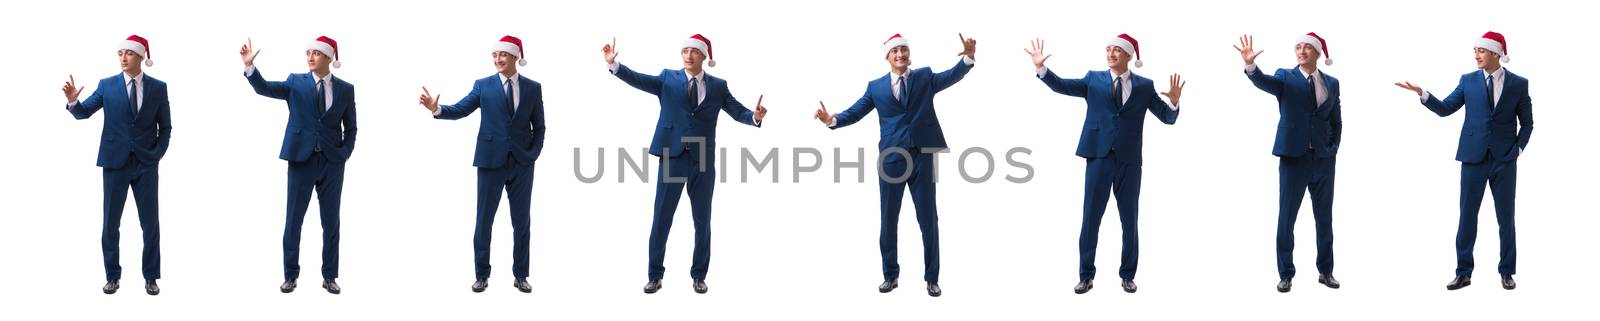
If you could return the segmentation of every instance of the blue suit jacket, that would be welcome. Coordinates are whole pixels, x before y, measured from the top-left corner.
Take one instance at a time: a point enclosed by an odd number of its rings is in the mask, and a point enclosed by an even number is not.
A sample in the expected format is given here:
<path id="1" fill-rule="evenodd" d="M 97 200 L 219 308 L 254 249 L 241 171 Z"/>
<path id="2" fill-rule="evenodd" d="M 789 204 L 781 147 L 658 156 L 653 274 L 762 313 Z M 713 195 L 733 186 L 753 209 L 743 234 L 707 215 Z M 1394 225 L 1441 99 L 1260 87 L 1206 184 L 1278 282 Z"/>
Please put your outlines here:
<path id="1" fill-rule="evenodd" d="M 100 80 L 94 92 L 85 100 L 74 106 L 70 105 L 66 109 L 77 119 L 86 119 L 103 108 L 106 112 L 96 165 L 105 168 L 122 168 L 130 157 L 136 157 L 143 164 L 158 164 L 168 148 L 172 129 L 167 88 L 165 83 L 147 74 L 143 76 L 142 86 L 144 90 L 143 105 L 136 114 L 128 102 L 127 81 L 124 73 Z"/>
<path id="2" fill-rule="evenodd" d="M 689 100 L 688 81 L 683 70 L 664 69 L 657 77 L 639 73 L 620 64 L 615 76 L 631 86 L 657 96 L 661 106 L 657 124 L 649 150 L 650 155 L 662 156 L 665 149 L 667 157 L 675 157 L 686 149 L 683 139 L 687 137 L 705 137 L 707 150 L 715 151 L 715 140 L 718 117 L 717 110 L 721 110 L 740 123 L 760 127 L 753 120 L 754 113 L 736 100 L 730 93 L 726 81 L 705 73 L 705 98 L 698 105 Z"/>
<path id="3" fill-rule="evenodd" d="M 539 83 L 518 74 L 519 108 L 511 108 L 500 77 L 496 74 L 475 81 L 471 92 L 454 105 L 440 105 L 440 113 L 436 118 L 454 120 L 466 117 L 481 108 L 482 114 L 473 165 L 482 168 L 499 168 L 505 165 L 510 158 L 516 158 L 518 163 L 530 164 L 537 160 L 542 150 L 545 133 L 545 123 L 542 99 L 542 88 Z"/>
<path id="4" fill-rule="evenodd" d="M 1265 76 L 1259 68 L 1246 72 L 1249 79 L 1258 88 L 1277 97 L 1280 116 L 1273 151 L 1276 156 L 1300 157 L 1306 154 L 1308 146 L 1315 151 L 1316 157 L 1331 157 L 1337 154 L 1342 134 L 1342 123 L 1339 81 L 1323 71 L 1321 79 L 1327 91 L 1327 99 L 1321 106 L 1315 103 L 1314 88 L 1299 68 L 1292 68 L 1278 69 L 1273 76 Z"/>
<path id="5" fill-rule="evenodd" d="M 1493 152 L 1503 160 L 1514 160 L 1528 144 L 1533 128 L 1532 107 L 1527 80 L 1506 70 L 1499 102 L 1490 109 L 1491 98 L 1485 88 L 1485 74 L 1481 70 L 1462 75 L 1456 89 L 1442 102 L 1432 95 L 1422 104 L 1442 117 L 1451 115 L 1465 105 L 1467 110 L 1458 146 L 1456 160 L 1471 163 L 1481 162 L 1485 158 L 1486 152 Z"/>
<path id="6" fill-rule="evenodd" d="M 256 93 L 264 96 L 287 101 L 289 116 L 279 157 L 285 160 L 298 162 L 307 160 L 317 147 L 333 161 L 344 162 L 349 158 L 354 147 L 357 132 L 356 111 L 353 95 L 353 86 L 337 77 L 332 77 L 333 102 L 324 114 L 316 104 L 316 79 L 309 73 L 290 74 L 283 82 L 265 81 L 258 68 L 254 73 L 245 76 Z"/>
<path id="7" fill-rule="evenodd" d="M 935 94 L 957 83 L 971 70 L 972 66 L 963 61 L 945 72 L 934 73 L 927 67 L 910 70 L 906 76 L 907 93 L 903 93 L 904 103 L 894 98 L 890 73 L 869 82 L 863 96 L 853 105 L 835 116 L 834 130 L 854 124 L 876 109 L 879 115 L 880 135 L 879 150 L 883 151 L 893 147 L 900 147 L 913 154 L 922 152 L 920 148 L 944 149 L 948 147 L 934 108 Z M 903 155 L 891 154 L 885 158 L 885 162 L 897 160 Z"/>
<path id="8" fill-rule="evenodd" d="M 1114 78 L 1109 71 L 1090 71 L 1081 79 L 1062 79 L 1049 70 L 1041 80 L 1055 92 L 1071 96 L 1085 98 L 1087 102 L 1087 112 L 1076 155 L 1086 158 L 1103 158 L 1115 148 L 1117 158 L 1131 164 L 1142 164 L 1142 135 L 1146 109 L 1163 123 L 1174 124 L 1180 114 L 1157 96 L 1152 80 L 1131 73 L 1131 90 L 1127 102 L 1119 108 L 1115 103 L 1122 98 L 1112 95 Z"/>

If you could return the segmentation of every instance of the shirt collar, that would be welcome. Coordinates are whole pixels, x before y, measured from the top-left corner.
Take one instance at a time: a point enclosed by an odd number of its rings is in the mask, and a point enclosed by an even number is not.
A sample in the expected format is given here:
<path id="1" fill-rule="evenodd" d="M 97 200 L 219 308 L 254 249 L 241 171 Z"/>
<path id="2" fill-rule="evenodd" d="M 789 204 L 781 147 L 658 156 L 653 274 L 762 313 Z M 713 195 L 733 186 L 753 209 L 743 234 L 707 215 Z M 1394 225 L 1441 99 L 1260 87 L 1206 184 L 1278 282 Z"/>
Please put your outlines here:
<path id="1" fill-rule="evenodd" d="M 685 70 L 684 68 L 683 73 L 686 79 L 695 79 L 698 83 L 703 84 L 706 73 L 703 69 L 698 75 L 690 75 L 686 68 Z"/>
<path id="2" fill-rule="evenodd" d="M 1491 76 L 1498 80 L 1503 78 L 1505 71 L 1505 67 L 1499 67 L 1495 71 L 1491 73 L 1484 70 L 1485 77 L 1489 77 Z"/>
<path id="3" fill-rule="evenodd" d="M 896 74 L 891 68 L 891 70 L 888 74 L 892 81 L 898 81 L 900 78 L 908 76 L 909 72 L 909 68 L 907 68 L 906 72 L 901 74 Z"/>
<path id="4" fill-rule="evenodd" d="M 143 81 L 143 76 L 144 76 L 142 72 L 138 73 L 140 74 L 136 74 L 130 77 L 125 72 L 123 75 L 127 81 L 133 81 L 138 80 L 141 84 Z M 126 82 L 125 85 L 127 84 Z"/>
<path id="5" fill-rule="evenodd" d="M 326 75 L 318 78 L 314 71 L 307 73 L 311 76 L 316 80 L 321 81 L 325 83 L 331 83 L 332 77 L 333 79 L 333 75 L 330 71 L 330 73 Z"/>

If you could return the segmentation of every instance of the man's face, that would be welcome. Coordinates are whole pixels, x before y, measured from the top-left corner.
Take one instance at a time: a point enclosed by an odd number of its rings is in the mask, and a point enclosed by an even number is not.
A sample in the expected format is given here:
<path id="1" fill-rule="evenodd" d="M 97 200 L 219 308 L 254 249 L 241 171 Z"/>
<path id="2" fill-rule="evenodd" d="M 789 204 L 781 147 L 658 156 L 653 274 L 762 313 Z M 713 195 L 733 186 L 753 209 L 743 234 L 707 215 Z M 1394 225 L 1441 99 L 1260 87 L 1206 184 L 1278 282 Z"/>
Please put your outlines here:
<path id="1" fill-rule="evenodd" d="M 131 73 L 139 71 L 140 65 L 144 59 L 136 53 L 130 50 L 123 49 L 118 51 L 119 61 L 121 69 L 125 72 Z"/>
<path id="2" fill-rule="evenodd" d="M 1121 47 L 1115 46 L 1107 46 L 1105 49 L 1107 65 L 1111 67 L 1121 69 L 1126 69 L 1131 57 L 1128 53 L 1122 50 Z"/>
<path id="3" fill-rule="evenodd" d="M 326 69 L 331 64 L 332 60 L 331 58 L 321 53 L 320 51 L 307 49 L 306 52 L 306 60 L 309 68 L 314 69 Z"/>
<path id="4" fill-rule="evenodd" d="M 910 64 L 910 50 L 908 46 L 898 46 L 891 49 L 886 55 L 886 59 L 891 66 L 896 69 L 906 69 Z"/>
<path id="5" fill-rule="evenodd" d="M 682 48 L 681 53 L 683 66 L 687 69 L 700 70 L 705 60 L 705 55 L 695 48 Z"/>
<path id="6" fill-rule="evenodd" d="M 1313 46 L 1307 43 L 1298 43 L 1295 48 L 1297 63 L 1301 65 L 1315 65 L 1316 61 L 1320 58 L 1320 52 Z"/>
<path id="7" fill-rule="evenodd" d="M 517 70 L 515 68 L 518 58 L 512 54 L 502 51 L 496 51 L 492 53 L 493 63 L 498 73 L 505 74 L 513 73 Z"/>
<path id="8" fill-rule="evenodd" d="M 1500 56 L 1492 51 L 1481 48 L 1475 48 L 1475 52 L 1474 54 L 1476 65 L 1480 69 L 1486 69 L 1491 66 L 1496 66 L 1495 62 L 1499 62 Z"/>

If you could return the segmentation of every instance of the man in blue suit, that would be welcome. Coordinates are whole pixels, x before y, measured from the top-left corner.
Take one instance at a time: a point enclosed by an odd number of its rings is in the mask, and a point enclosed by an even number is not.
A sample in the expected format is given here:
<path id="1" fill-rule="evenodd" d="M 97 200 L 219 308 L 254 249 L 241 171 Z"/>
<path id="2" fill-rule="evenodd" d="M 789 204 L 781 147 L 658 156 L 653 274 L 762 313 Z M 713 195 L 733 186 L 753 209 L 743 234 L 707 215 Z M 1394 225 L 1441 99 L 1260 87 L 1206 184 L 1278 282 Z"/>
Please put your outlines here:
<path id="1" fill-rule="evenodd" d="M 1273 75 L 1266 75 L 1255 65 L 1255 58 L 1262 52 L 1254 50 L 1252 36 L 1244 35 L 1235 47 L 1246 65 L 1244 72 L 1254 86 L 1276 97 L 1280 114 L 1273 151 L 1280 161 L 1279 176 L 1280 192 L 1276 247 L 1277 263 L 1280 281 L 1275 288 L 1280 292 L 1289 292 L 1296 272 L 1293 262 L 1294 235 L 1293 228 L 1304 195 L 1309 191 L 1316 231 L 1318 282 L 1336 290 L 1341 284 L 1333 277 L 1332 218 L 1336 158 L 1342 134 L 1342 123 L 1339 81 L 1317 69 L 1317 62 L 1320 58 L 1328 65 L 1333 64 L 1325 40 L 1313 32 L 1296 38 L 1295 50 L 1298 67 L 1278 69 Z"/>
<path id="2" fill-rule="evenodd" d="M 147 295 L 157 295 L 160 291 L 156 281 L 160 276 L 160 239 L 158 195 L 159 163 L 169 146 L 172 129 L 166 83 L 144 73 L 141 66 L 153 66 L 147 39 L 133 34 L 119 44 L 118 54 L 122 73 L 100 80 L 94 92 L 81 103 L 78 98 L 85 88 L 77 86 L 71 76 L 62 89 L 68 102 L 66 109 L 76 119 L 87 119 L 101 109 L 106 111 L 96 166 L 103 167 L 103 225 L 101 241 L 104 266 L 107 282 L 102 289 L 105 294 L 114 294 L 120 287 L 120 222 L 130 186 L 133 192 L 143 236 L 142 267 Z"/>
<path id="3" fill-rule="evenodd" d="M 681 42 L 682 70 L 663 69 L 657 76 L 636 72 L 616 62 L 615 40 L 602 48 L 609 71 L 620 80 L 637 89 L 657 96 L 660 104 L 659 117 L 648 153 L 659 158 L 654 214 L 649 239 L 647 283 L 643 290 L 647 294 L 659 291 L 665 270 L 663 263 L 667 238 L 680 197 L 686 187 L 691 203 L 695 244 L 690 274 L 694 291 L 702 294 L 709 291 L 704 281 L 709 266 L 711 205 L 716 171 L 713 164 L 716 148 L 715 140 L 719 109 L 740 123 L 760 127 L 766 111 L 759 98 L 754 111 L 747 108 L 733 97 L 725 80 L 705 74 L 702 66 L 716 66 L 711 41 L 698 33 Z"/>
<path id="4" fill-rule="evenodd" d="M 244 75 L 255 92 L 263 96 L 287 101 L 289 116 L 279 157 L 288 161 L 288 202 L 283 245 L 285 281 L 280 287 L 280 292 L 289 293 L 296 289 L 299 273 L 299 250 L 302 225 L 313 190 L 317 192 L 323 233 L 322 270 L 323 286 L 329 293 L 338 294 L 342 291 L 335 281 L 338 275 L 339 245 L 339 208 L 345 165 L 353 150 L 357 134 L 356 111 L 353 95 L 353 85 L 332 75 L 330 67 L 339 68 L 337 44 L 333 39 L 323 36 L 310 43 L 305 53 L 310 72 L 292 74 L 283 82 L 265 81 L 252 62 L 258 53 L 249 42 L 240 48 L 240 55 L 246 67 Z"/>
<path id="5" fill-rule="evenodd" d="M 1090 71 L 1080 79 L 1063 79 L 1045 67 L 1043 62 L 1051 56 L 1044 53 L 1042 40 L 1035 40 L 1028 52 L 1033 60 L 1037 77 L 1056 93 L 1087 99 L 1088 107 L 1076 154 L 1087 159 L 1084 194 L 1083 221 L 1080 233 L 1080 280 L 1073 290 L 1080 295 L 1092 289 L 1096 269 L 1094 264 L 1100 227 L 1109 197 L 1115 195 L 1123 231 L 1120 275 L 1122 288 L 1129 293 L 1136 293 L 1137 287 L 1133 281 L 1138 263 L 1138 209 L 1142 171 L 1142 135 L 1146 109 L 1164 124 L 1174 124 L 1179 114 L 1178 104 L 1184 84 L 1176 73 L 1170 77 L 1170 92 L 1160 93 L 1172 101 L 1171 106 L 1157 96 L 1151 80 L 1132 73 L 1128 66 L 1131 60 L 1136 67 L 1142 67 L 1137 40 L 1125 33 L 1108 40 L 1105 50 L 1109 71 Z"/>
<path id="6" fill-rule="evenodd" d="M 436 119 L 458 120 L 481 108 L 482 114 L 473 165 L 478 168 L 478 189 L 476 222 L 473 241 L 474 261 L 476 281 L 471 286 L 472 292 L 483 292 L 488 285 L 487 280 L 490 275 L 490 251 L 492 227 L 503 189 L 509 197 L 513 235 L 513 260 L 514 287 L 525 294 L 532 291 L 527 279 L 529 274 L 530 212 L 534 165 L 541 152 L 545 133 L 541 84 L 518 74 L 517 66 L 526 65 L 520 38 L 507 35 L 494 44 L 491 54 L 497 74 L 475 81 L 471 92 L 454 105 L 439 105 L 439 96 L 431 95 L 424 86 L 419 102 L 431 112 Z"/>
<path id="7" fill-rule="evenodd" d="M 1455 290 L 1469 285 L 1474 267 L 1473 251 L 1476 239 L 1478 216 L 1486 186 L 1492 190 L 1500 240 L 1500 262 L 1498 268 L 1503 289 L 1515 289 L 1516 255 L 1514 218 L 1517 160 L 1527 145 L 1533 129 L 1532 108 L 1527 79 L 1504 69 L 1502 63 L 1509 62 L 1504 35 L 1490 31 L 1476 41 L 1474 49 L 1477 71 L 1462 75 L 1455 90 L 1442 101 L 1419 86 L 1406 82 L 1395 84 L 1417 93 L 1425 107 L 1442 117 L 1451 115 L 1466 105 L 1466 114 L 1455 159 L 1461 162 L 1460 216 L 1456 241 L 1457 263 L 1456 276 L 1445 288 Z"/>
<path id="8" fill-rule="evenodd" d="M 936 94 L 960 81 L 973 68 L 976 41 L 960 35 L 963 46 L 960 61 L 951 69 L 936 73 L 927 68 L 910 69 L 910 52 L 908 40 L 896 33 L 882 44 L 881 51 L 890 68 L 889 73 L 868 83 L 864 95 L 851 107 L 837 114 L 829 114 L 821 101 L 814 117 L 833 130 L 854 124 L 874 110 L 878 110 L 880 130 L 879 150 L 880 206 L 880 249 L 884 282 L 878 286 L 879 293 L 887 293 L 898 287 L 899 267 L 897 259 L 897 225 L 904 192 L 909 187 L 922 237 L 927 293 L 935 298 L 943 293 L 937 281 L 940 269 L 936 197 L 934 153 L 948 148 L 934 109 L 933 99 Z"/>

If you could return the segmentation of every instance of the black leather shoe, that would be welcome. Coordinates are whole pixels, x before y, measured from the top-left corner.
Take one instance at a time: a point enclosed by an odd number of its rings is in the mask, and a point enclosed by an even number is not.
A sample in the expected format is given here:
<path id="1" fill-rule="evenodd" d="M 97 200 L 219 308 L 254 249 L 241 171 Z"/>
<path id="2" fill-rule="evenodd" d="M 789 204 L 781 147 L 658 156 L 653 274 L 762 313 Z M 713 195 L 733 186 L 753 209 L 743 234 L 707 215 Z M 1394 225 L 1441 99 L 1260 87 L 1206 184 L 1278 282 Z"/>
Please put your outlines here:
<path id="1" fill-rule="evenodd" d="M 160 289 L 155 280 L 147 280 L 145 287 L 145 292 L 149 295 L 157 295 L 160 293 Z"/>
<path id="2" fill-rule="evenodd" d="M 1137 287 L 1135 283 L 1134 283 L 1132 279 L 1123 279 L 1121 285 L 1123 290 L 1127 293 L 1134 293 L 1137 291 Z"/>
<path id="3" fill-rule="evenodd" d="M 292 279 L 289 279 L 283 282 L 280 286 L 280 291 L 283 293 L 290 293 L 294 291 L 297 286 L 296 280 Z"/>
<path id="4" fill-rule="evenodd" d="M 111 280 L 104 285 L 102 289 L 105 294 L 112 294 L 116 293 L 119 288 L 120 288 L 119 281 L 115 280 Z"/>
<path id="5" fill-rule="evenodd" d="M 1083 294 L 1089 292 L 1093 287 L 1092 280 L 1081 280 L 1074 288 L 1074 293 L 1079 294 Z"/>
<path id="6" fill-rule="evenodd" d="M 942 288 L 936 283 L 929 282 L 927 287 L 927 291 L 929 296 L 934 297 L 938 297 L 942 295 Z"/>
<path id="7" fill-rule="evenodd" d="M 897 279 L 891 279 L 884 281 L 878 288 L 879 293 L 888 293 L 898 287 L 898 283 Z"/>
<path id="8" fill-rule="evenodd" d="M 708 292 L 708 288 L 703 280 L 694 280 L 692 287 L 695 292 L 699 294 L 704 294 Z"/>
<path id="9" fill-rule="evenodd" d="M 332 294 L 339 294 L 342 292 L 340 286 L 336 283 L 334 279 L 325 279 L 323 283 L 322 282 L 322 287 Z"/>
<path id="10" fill-rule="evenodd" d="M 1447 290 L 1457 290 L 1471 285 L 1470 276 L 1458 276 L 1450 282 L 1447 286 Z"/>
<path id="11" fill-rule="evenodd" d="M 643 291 L 647 294 L 651 294 L 655 293 L 661 289 L 662 287 L 661 281 L 658 279 L 652 279 L 644 286 Z"/>
<path id="12" fill-rule="evenodd" d="M 518 289 L 520 292 L 527 293 L 531 293 L 532 289 L 531 290 L 531 285 L 527 282 L 526 278 L 516 278 L 514 282 L 514 287 Z"/>
<path id="13" fill-rule="evenodd" d="M 1341 285 L 1331 274 L 1321 274 L 1318 279 L 1318 283 L 1322 284 L 1330 288 L 1335 289 L 1339 289 Z"/>
<path id="14" fill-rule="evenodd" d="M 1290 279 L 1282 279 L 1276 286 L 1277 291 L 1281 293 L 1286 293 L 1291 291 L 1292 283 Z"/>
<path id="15" fill-rule="evenodd" d="M 1511 275 L 1502 275 L 1502 287 L 1507 290 L 1512 290 L 1516 288 L 1516 283 Z"/>
<path id="16" fill-rule="evenodd" d="M 488 286 L 487 279 L 477 279 L 471 286 L 472 292 L 476 293 L 480 293 L 486 290 L 487 286 Z"/>

